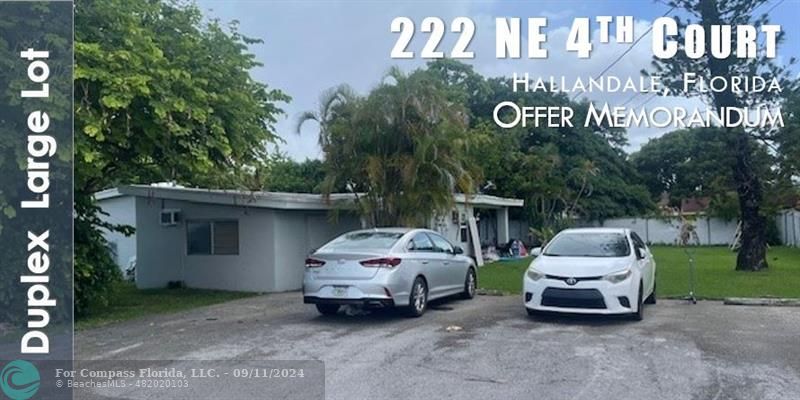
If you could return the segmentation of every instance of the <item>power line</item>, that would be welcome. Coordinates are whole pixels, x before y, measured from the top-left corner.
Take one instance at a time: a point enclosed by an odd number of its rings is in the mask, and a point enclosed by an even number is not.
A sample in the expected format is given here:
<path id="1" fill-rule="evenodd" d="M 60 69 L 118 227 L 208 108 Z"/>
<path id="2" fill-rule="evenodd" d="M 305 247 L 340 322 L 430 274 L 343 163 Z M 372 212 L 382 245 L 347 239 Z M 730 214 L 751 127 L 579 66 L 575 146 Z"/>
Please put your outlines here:
<path id="1" fill-rule="evenodd" d="M 750 9 L 750 13 L 754 14 L 757 9 L 771 2 L 770 0 L 766 0 L 756 5 L 751 11 Z M 656 3 L 662 4 L 666 6 L 672 6 L 665 0 L 655 0 Z M 773 5 L 769 10 L 764 13 L 768 14 L 770 12 L 775 8 L 781 3 L 785 0 L 780 0 L 777 4 Z"/>
<path id="2" fill-rule="evenodd" d="M 622 107 L 623 107 L 628 104 L 637 97 L 643 93 L 638 91 L 636 92 L 624 102 L 619 106 Z"/>
<path id="3" fill-rule="evenodd" d="M 651 33 L 653 29 L 653 25 L 651 24 L 647 31 L 638 38 L 622 53 L 610 64 L 599 74 L 594 79 L 599 79 L 615 65 L 626 55 L 645 37 Z M 673 6 L 661 16 L 664 17 L 670 14 L 677 6 Z M 571 100 L 575 100 L 582 92 L 578 92 L 573 96 Z"/>
<path id="4" fill-rule="evenodd" d="M 774 4 L 771 8 L 767 10 L 764 14 L 768 14 L 785 1 L 783 0 L 779 0 L 778 2 Z"/>
<path id="5" fill-rule="evenodd" d="M 658 93 L 653 93 L 649 98 L 640 104 L 636 107 L 634 108 L 640 108 L 644 106 L 654 99 L 654 98 L 658 97 Z"/>
<path id="6" fill-rule="evenodd" d="M 598 78 L 606 72 L 631 50 L 641 39 L 652 31 L 652 24 L 649 30 L 637 39 L 634 43 L 611 64 L 601 72 Z M 636 92 L 619 106 L 623 107 L 631 102 L 643 93 L 641 92 Z M 641 108 L 650 102 L 658 96 L 658 93 L 653 93 L 650 97 L 634 108 Z M 768 14 L 783 3 L 786 0 L 777 0 L 768 10 L 763 13 Z M 677 7 L 673 6 L 662 16 L 667 16 Z M 761 5 L 769 3 L 765 2 L 755 8 L 758 9 Z M 755 9 L 751 11 L 755 13 Z"/>

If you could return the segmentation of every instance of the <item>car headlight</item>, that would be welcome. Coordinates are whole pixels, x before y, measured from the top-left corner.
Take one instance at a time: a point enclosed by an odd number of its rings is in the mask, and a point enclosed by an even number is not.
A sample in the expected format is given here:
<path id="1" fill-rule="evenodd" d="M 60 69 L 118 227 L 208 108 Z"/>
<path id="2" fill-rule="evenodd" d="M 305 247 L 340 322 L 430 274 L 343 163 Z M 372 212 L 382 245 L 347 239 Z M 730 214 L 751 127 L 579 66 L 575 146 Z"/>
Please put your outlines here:
<path id="1" fill-rule="evenodd" d="M 623 281 L 627 279 L 631 276 L 632 272 L 629 268 L 628 270 L 626 270 L 610 274 L 605 276 L 604 279 L 612 283 L 618 283 Z"/>
<path id="2" fill-rule="evenodd" d="M 531 280 L 536 281 L 537 281 L 545 277 L 545 274 L 542 273 L 530 267 L 527 271 L 527 275 Z"/>

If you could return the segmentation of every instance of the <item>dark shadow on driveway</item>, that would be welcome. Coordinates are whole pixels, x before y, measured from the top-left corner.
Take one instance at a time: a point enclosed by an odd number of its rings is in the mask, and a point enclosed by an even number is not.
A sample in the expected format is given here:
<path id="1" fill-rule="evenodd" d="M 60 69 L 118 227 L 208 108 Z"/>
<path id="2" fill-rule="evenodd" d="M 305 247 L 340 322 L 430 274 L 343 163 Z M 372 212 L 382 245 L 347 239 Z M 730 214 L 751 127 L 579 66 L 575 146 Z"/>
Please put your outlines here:
<path id="1" fill-rule="evenodd" d="M 621 325 L 642 323 L 631 319 L 630 315 L 620 314 L 605 315 L 595 314 L 587 314 L 565 313 L 547 312 L 539 311 L 533 316 L 524 315 L 530 321 L 569 326 L 594 326 L 599 327 Z M 645 322 L 647 319 L 646 308 L 645 310 Z"/>
<path id="2" fill-rule="evenodd" d="M 428 303 L 428 308 L 425 314 L 418 318 L 411 318 L 407 317 L 402 307 L 374 308 L 366 308 L 350 306 L 342 306 L 336 315 L 318 315 L 310 322 L 319 323 L 341 325 L 350 325 L 366 323 L 382 325 L 389 324 L 418 319 L 423 320 L 435 317 L 436 314 L 455 310 L 458 306 L 466 301 L 452 298 L 444 298 L 440 299 L 432 300 Z"/>

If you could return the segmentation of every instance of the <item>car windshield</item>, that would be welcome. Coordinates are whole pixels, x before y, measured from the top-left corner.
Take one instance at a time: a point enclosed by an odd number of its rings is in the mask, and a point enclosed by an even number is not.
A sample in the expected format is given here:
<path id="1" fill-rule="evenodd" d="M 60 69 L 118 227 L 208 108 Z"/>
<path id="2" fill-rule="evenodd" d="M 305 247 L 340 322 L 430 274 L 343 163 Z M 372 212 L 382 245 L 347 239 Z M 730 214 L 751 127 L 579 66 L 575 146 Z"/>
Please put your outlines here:
<path id="1" fill-rule="evenodd" d="M 546 248 L 544 255 L 549 256 L 578 257 L 624 257 L 630 255 L 630 250 L 628 242 L 625 235 L 618 233 L 566 233 L 557 236 Z"/>
<path id="2" fill-rule="evenodd" d="M 400 232 L 368 231 L 360 231 L 345 234 L 336 238 L 319 249 L 318 252 L 325 253 L 343 252 L 378 251 L 385 251 L 390 249 L 404 234 Z"/>

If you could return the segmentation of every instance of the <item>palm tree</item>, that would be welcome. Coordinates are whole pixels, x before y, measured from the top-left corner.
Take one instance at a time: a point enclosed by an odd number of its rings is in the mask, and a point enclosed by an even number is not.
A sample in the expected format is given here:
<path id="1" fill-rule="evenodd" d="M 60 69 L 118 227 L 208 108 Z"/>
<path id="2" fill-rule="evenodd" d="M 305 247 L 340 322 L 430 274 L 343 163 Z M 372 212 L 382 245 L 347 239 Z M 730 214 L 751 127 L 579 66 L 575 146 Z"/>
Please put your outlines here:
<path id="1" fill-rule="evenodd" d="M 318 111 L 307 111 L 302 113 L 298 116 L 295 128 L 296 133 L 300 135 L 303 125 L 310 121 L 316 122 L 319 126 L 319 134 L 318 143 L 323 148 L 329 144 L 329 135 L 330 127 L 336 117 L 337 110 L 341 111 L 341 108 L 354 101 L 358 97 L 349 85 L 343 84 L 325 91 L 320 97 L 320 106 Z"/>
<path id="2" fill-rule="evenodd" d="M 322 192 L 329 194 L 333 188 L 343 186 L 354 193 L 364 193 L 356 199 L 359 209 L 372 226 L 406 225 L 411 226 L 427 225 L 433 216 L 447 212 L 453 207 L 453 195 L 455 191 L 470 193 L 474 190 L 475 173 L 466 163 L 468 148 L 471 144 L 464 107 L 449 100 L 441 82 L 427 71 L 419 70 L 407 75 L 393 67 L 386 75 L 382 83 L 365 97 L 354 96 L 341 86 L 323 94 L 320 112 L 303 114 L 298 122 L 298 127 L 308 120 L 316 120 L 320 125 L 320 144 L 325 155 L 326 177 Z"/>

